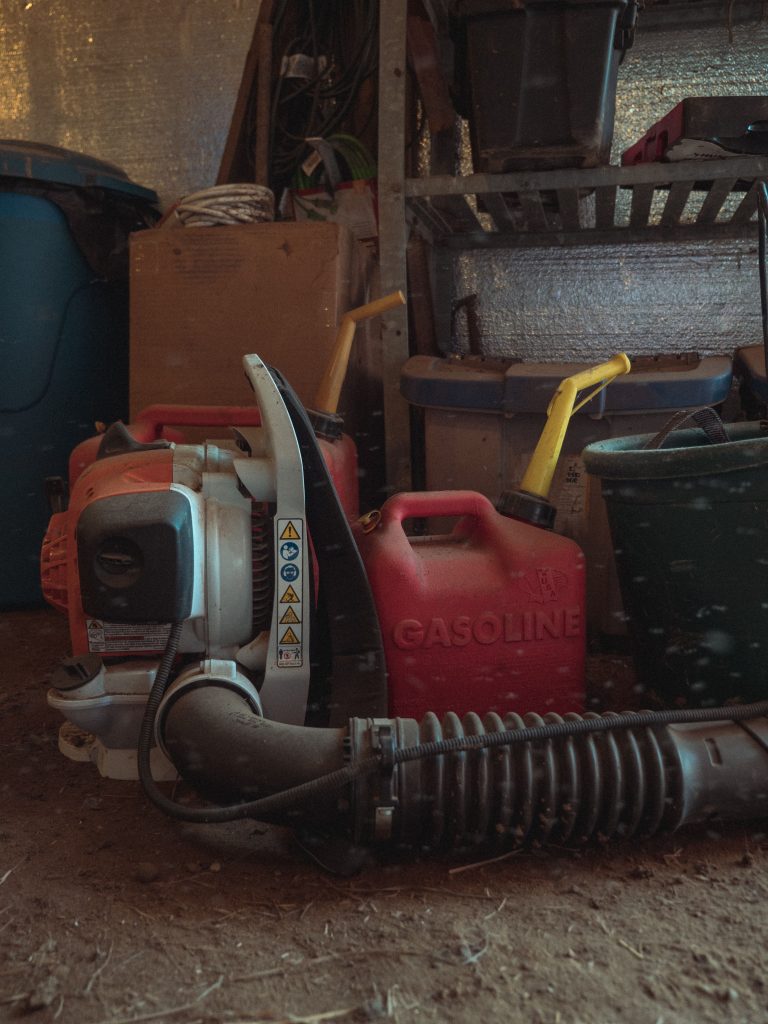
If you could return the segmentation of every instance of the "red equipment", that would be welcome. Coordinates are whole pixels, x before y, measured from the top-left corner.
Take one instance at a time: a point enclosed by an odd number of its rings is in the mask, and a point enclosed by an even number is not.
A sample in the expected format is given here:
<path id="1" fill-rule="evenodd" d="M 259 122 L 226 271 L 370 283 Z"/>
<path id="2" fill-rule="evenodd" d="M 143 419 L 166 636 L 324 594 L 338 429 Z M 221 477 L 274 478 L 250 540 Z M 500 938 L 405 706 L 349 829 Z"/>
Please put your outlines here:
<path id="1" fill-rule="evenodd" d="M 243 361 L 261 412 L 261 426 L 237 428 L 238 443 L 191 445 L 138 444 L 124 428 L 104 437 L 105 449 L 76 478 L 69 510 L 54 514 L 42 557 L 46 596 L 69 613 L 74 651 L 53 674 L 48 700 L 67 720 L 60 733 L 60 749 L 75 760 L 93 760 L 109 778 L 139 778 L 153 803 L 178 819 L 207 823 L 251 817 L 301 825 L 303 838 L 317 860 L 346 872 L 361 864 L 361 848 L 374 843 L 424 852 L 646 834 L 719 815 L 730 821 L 765 812 L 767 725 L 768 701 L 744 707 L 610 716 L 558 714 L 580 705 L 583 655 L 584 566 L 576 544 L 529 523 L 549 524 L 553 510 L 545 499 L 565 428 L 580 391 L 630 369 L 625 355 L 562 382 L 521 489 L 503 496 L 499 512 L 474 492 L 397 495 L 357 526 L 357 547 L 310 419 L 287 383 L 252 354 Z M 460 516 L 451 534 L 407 539 L 402 524 L 407 517 Z M 156 785 L 179 774 L 215 805 L 177 803 Z M 513 707 L 539 707 L 522 718 Z"/>
<path id="2" fill-rule="evenodd" d="M 698 159 L 719 159 L 752 154 L 761 155 L 768 152 L 768 99 L 763 96 L 728 96 L 724 97 L 689 97 L 680 102 L 658 121 L 635 143 L 621 154 L 621 163 L 626 166 L 659 161 L 676 161 Z"/>
<path id="3" fill-rule="evenodd" d="M 470 491 L 397 494 L 386 502 L 379 513 L 363 518 L 354 528 L 379 617 L 388 672 L 390 715 L 418 718 L 430 711 L 465 713 L 477 707 L 502 714 L 517 706 L 541 713 L 584 710 L 584 628 L 585 574 L 583 553 L 572 540 L 499 514 L 485 497 Z M 409 518 L 462 516 L 451 533 L 408 538 L 402 524 Z"/>
<path id="4" fill-rule="evenodd" d="M 140 411 L 133 422 L 125 428 L 137 445 L 150 444 L 163 440 L 176 443 L 185 443 L 185 434 L 176 427 L 213 427 L 228 428 L 234 425 L 259 427 L 262 421 L 258 407 L 168 404 L 154 404 Z M 318 416 L 326 431 L 317 437 L 347 518 L 351 521 L 359 516 L 358 465 L 356 448 L 353 439 L 342 432 L 336 418 Z M 104 434 L 98 434 L 82 442 L 73 449 L 69 461 L 69 487 L 72 489 L 83 470 L 96 460 L 104 440 Z"/>

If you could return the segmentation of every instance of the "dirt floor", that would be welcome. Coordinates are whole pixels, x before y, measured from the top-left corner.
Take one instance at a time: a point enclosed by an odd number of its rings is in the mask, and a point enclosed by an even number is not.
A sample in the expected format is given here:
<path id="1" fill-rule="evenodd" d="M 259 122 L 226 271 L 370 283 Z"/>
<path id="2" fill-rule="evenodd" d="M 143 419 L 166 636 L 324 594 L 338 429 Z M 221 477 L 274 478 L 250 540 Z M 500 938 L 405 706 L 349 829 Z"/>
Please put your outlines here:
<path id="1" fill-rule="evenodd" d="M 331 877 L 306 858 L 288 832 L 247 822 L 229 827 L 190 827 L 165 818 L 149 804 L 137 784 L 101 779 L 93 767 L 69 763 L 57 751 L 58 718 L 45 705 L 47 674 L 67 649 L 66 624 L 53 612 L 7 613 L 0 621 L 4 672 L 0 692 L 3 734 L 0 762 L 0 1020 L 91 1024 L 153 1021 L 188 1022 L 370 1021 L 531 1022 L 535 1024 L 763 1024 L 768 1021 L 768 992 L 765 909 L 768 892 L 768 837 L 754 828 L 711 834 L 688 832 L 634 846 L 608 846 L 574 855 L 557 849 L 518 854 L 485 865 L 438 863 L 371 865 L 350 880 Z"/>

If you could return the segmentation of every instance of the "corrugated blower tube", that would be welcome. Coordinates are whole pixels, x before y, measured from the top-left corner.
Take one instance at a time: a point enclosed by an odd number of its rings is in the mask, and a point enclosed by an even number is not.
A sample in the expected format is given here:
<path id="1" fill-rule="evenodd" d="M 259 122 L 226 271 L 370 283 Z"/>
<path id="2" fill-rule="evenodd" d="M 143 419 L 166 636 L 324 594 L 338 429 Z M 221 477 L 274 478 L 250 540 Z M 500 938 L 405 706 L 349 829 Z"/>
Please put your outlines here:
<path id="1" fill-rule="evenodd" d="M 259 717 L 243 697 L 222 683 L 178 689 L 160 707 L 173 657 L 174 629 L 148 705 L 140 745 L 140 772 L 147 794 L 166 812 L 187 821 L 218 822 L 248 817 L 329 830 L 360 845 L 379 844 L 424 851 L 506 848 L 538 842 L 576 843 L 668 831 L 696 822 L 755 819 L 766 814 L 768 803 L 768 701 L 722 708 L 577 715 L 446 715 L 442 721 L 430 713 L 420 722 L 410 719 L 352 719 L 346 729 L 320 729 L 285 725 Z M 184 779 L 219 806 L 192 808 L 170 801 L 150 778 L 148 757 L 153 731 Z"/>

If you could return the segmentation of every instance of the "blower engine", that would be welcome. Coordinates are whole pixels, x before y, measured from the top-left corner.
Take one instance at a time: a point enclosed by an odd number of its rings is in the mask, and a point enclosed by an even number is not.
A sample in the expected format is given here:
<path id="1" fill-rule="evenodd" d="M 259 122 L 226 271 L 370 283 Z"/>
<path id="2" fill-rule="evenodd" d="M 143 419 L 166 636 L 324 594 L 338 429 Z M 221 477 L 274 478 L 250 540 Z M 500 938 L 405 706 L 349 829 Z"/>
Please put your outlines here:
<path id="1" fill-rule="evenodd" d="M 288 384 L 253 354 L 243 364 L 256 396 L 261 425 L 234 427 L 234 440 L 200 445 L 137 440 L 120 424 L 104 434 L 97 457 L 78 474 L 68 506 L 53 514 L 41 555 L 46 600 L 68 613 L 73 653 L 55 671 L 48 701 L 66 717 L 59 749 L 74 760 L 92 761 L 110 778 L 138 777 L 157 806 L 180 819 L 209 822 L 251 817 L 297 825 L 337 866 L 355 853 L 375 843 L 423 851 L 644 834 L 712 818 L 746 818 L 764 813 L 768 797 L 768 702 L 730 708 L 583 716 L 584 645 L 584 560 L 576 544 L 541 527 L 551 523 L 546 471 L 504 502 L 505 516 L 478 493 L 398 495 L 350 527 L 310 419 Z M 451 534 L 409 540 L 403 532 L 404 518 L 459 516 Z M 181 775 L 210 803 L 196 808 L 177 804 L 157 784 Z M 552 424 L 541 440 L 557 455 L 565 427 Z M 629 369 L 625 356 L 622 364 L 595 368 L 594 381 Z"/>

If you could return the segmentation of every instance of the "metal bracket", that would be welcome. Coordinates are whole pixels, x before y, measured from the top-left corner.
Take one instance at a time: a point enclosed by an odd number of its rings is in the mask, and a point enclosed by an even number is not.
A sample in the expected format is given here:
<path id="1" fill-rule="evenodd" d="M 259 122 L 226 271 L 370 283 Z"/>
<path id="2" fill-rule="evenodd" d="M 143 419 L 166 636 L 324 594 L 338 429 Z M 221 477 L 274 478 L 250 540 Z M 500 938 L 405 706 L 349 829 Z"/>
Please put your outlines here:
<path id="1" fill-rule="evenodd" d="M 391 721 L 374 719 L 372 723 L 371 736 L 372 750 L 380 755 L 381 767 L 377 777 L 380 786 L 375 799 L 374 833 L 376 841 L 384 841 L 391 838 L 395 810 L 399 802 L 395 793 L 394 754 L 395 744 Z"/>

